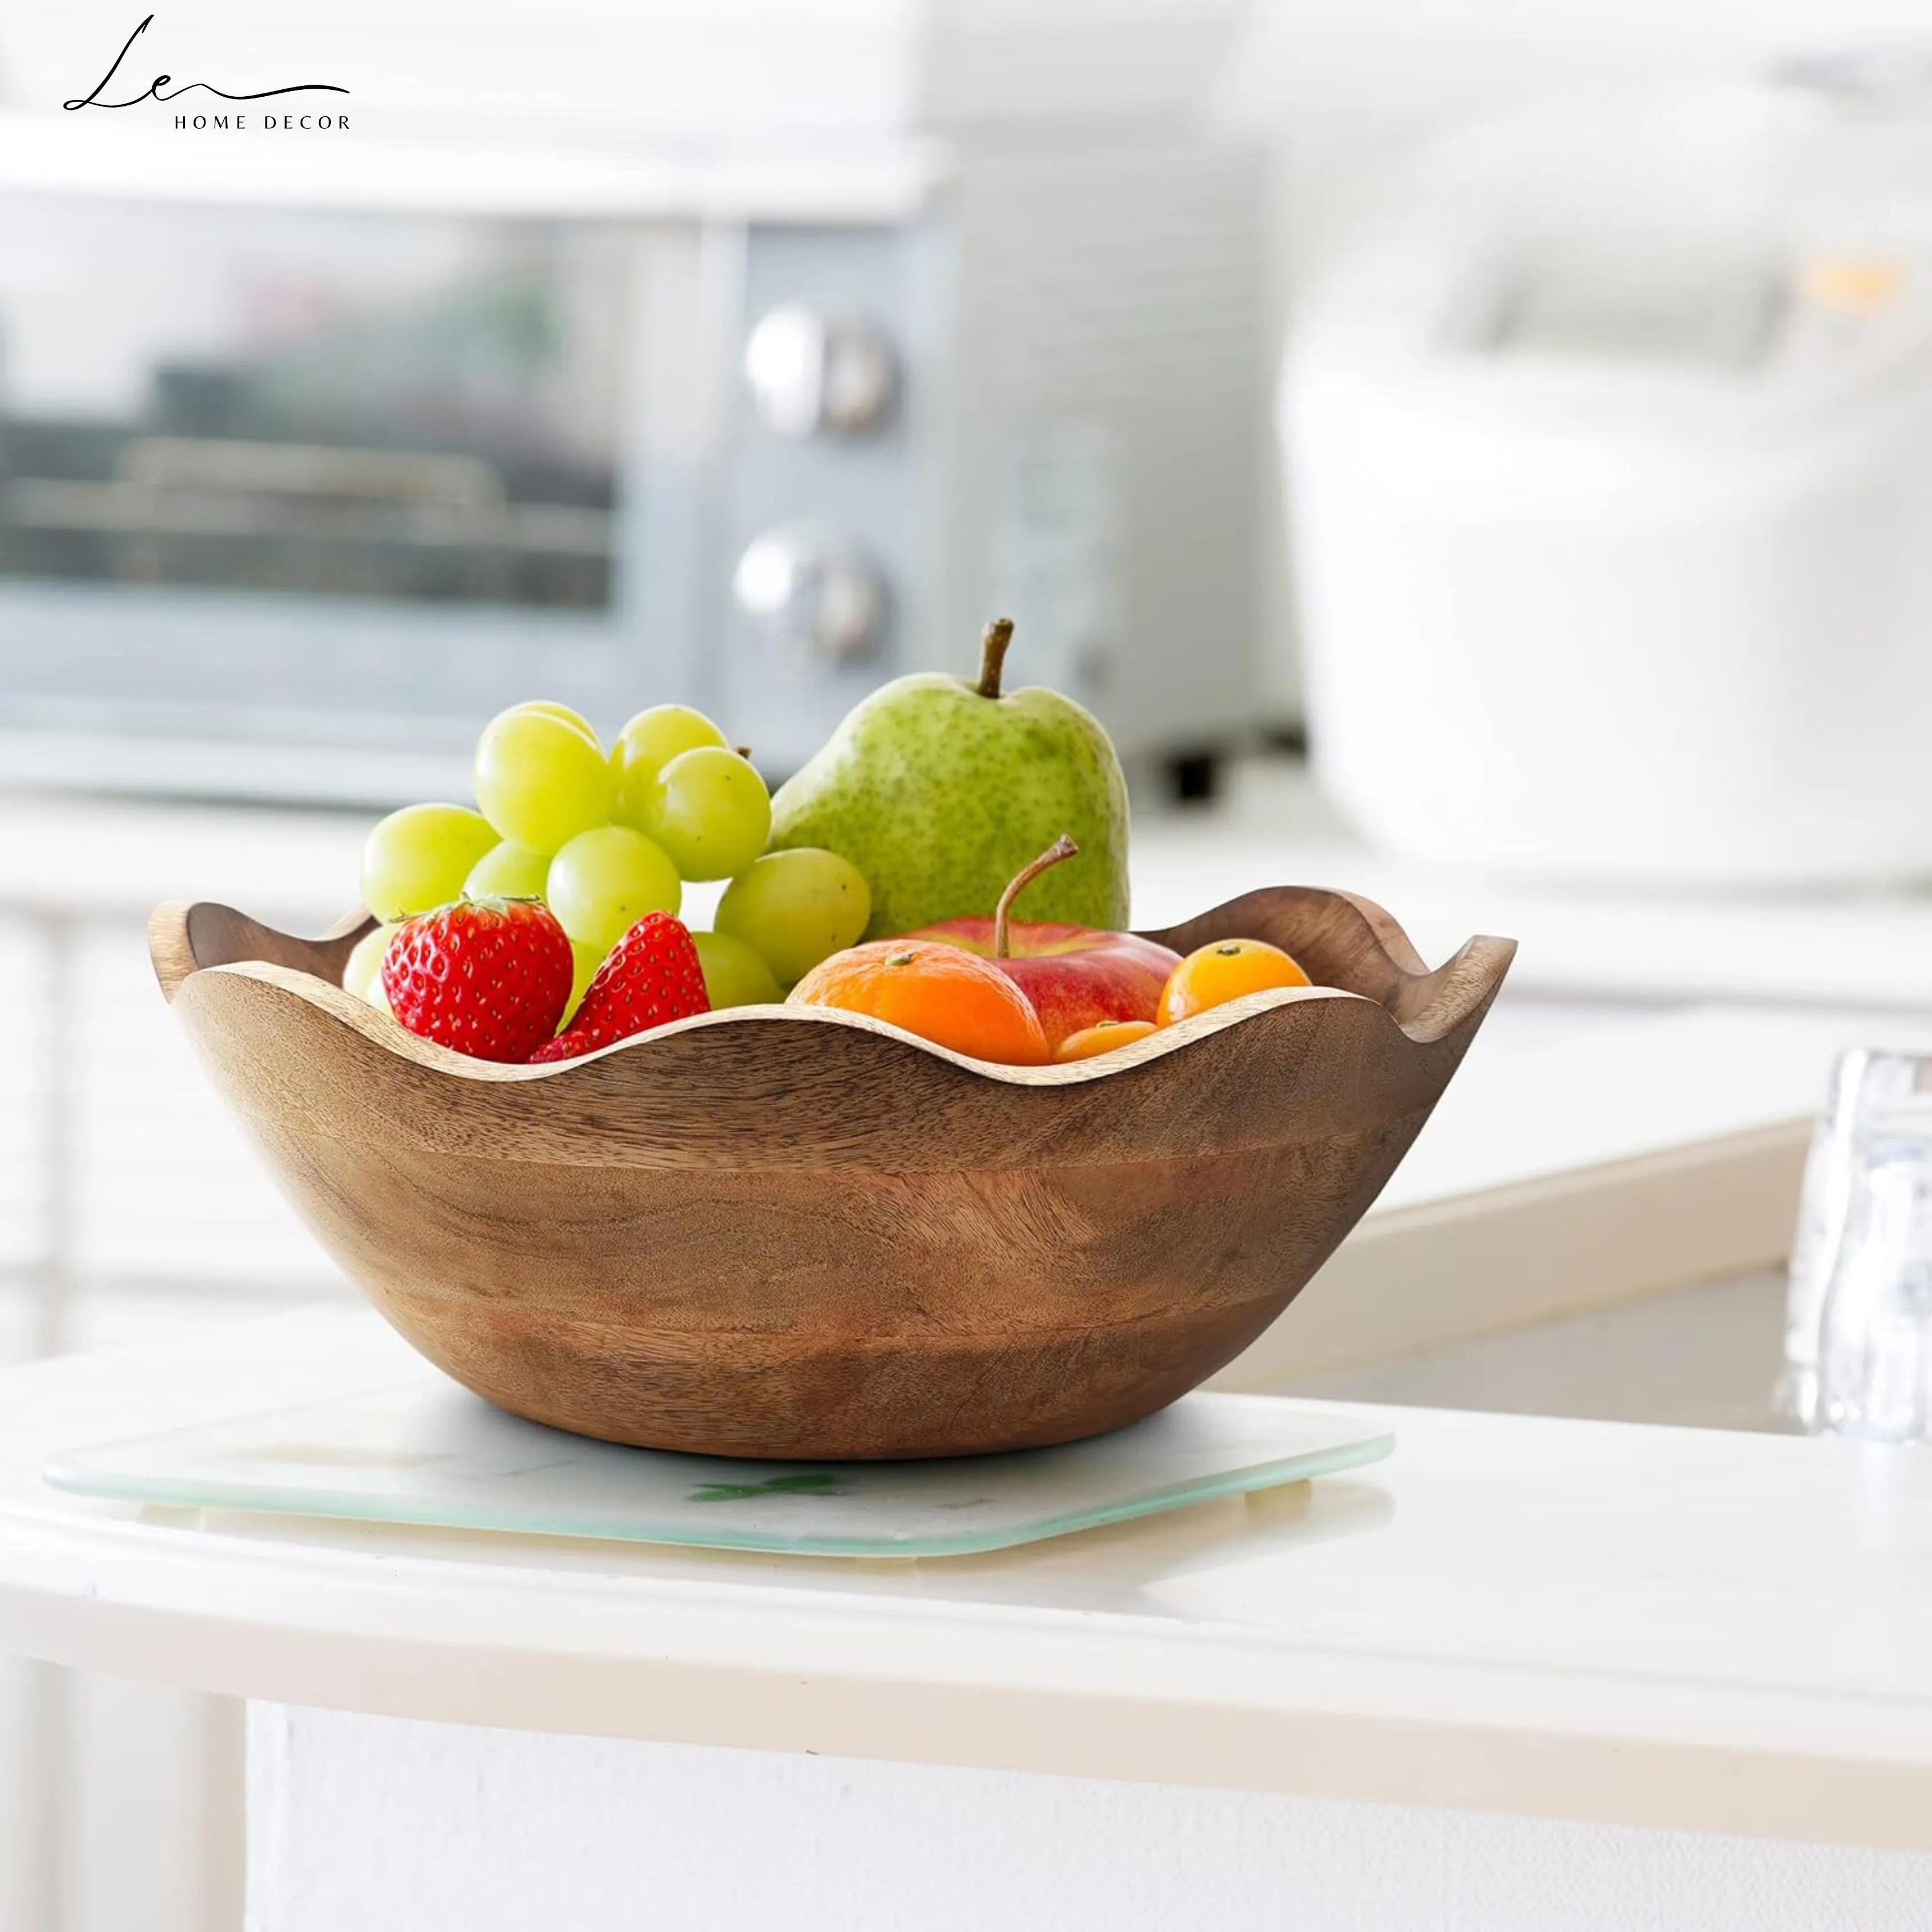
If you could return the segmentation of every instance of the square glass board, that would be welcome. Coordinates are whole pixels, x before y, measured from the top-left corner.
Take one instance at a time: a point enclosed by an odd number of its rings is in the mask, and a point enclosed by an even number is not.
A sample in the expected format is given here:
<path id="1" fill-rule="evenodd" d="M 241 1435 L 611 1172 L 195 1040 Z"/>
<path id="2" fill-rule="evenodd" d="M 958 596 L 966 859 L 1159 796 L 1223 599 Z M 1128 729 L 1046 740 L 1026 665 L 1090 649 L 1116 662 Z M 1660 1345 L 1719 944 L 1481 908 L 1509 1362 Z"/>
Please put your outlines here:
<path id="1" fill-rule="evenodd" d="M 43 1473 L 52 1487 L 91 1497 L 175 1507 L 286 1513 L 312 1517 L 821 1556 L 919 1557 L 983 1552 L 1356 1467 L 1388 1456 L 1394 1436 L 1349 1416 L 1275 1397 L 1196 1393 L 1142 1423 L 1080 1444 L 994 1456 L 912 1462 L 798 1463 L 730 1460 L 622 1447 L 569 1436 L 514 1417 L 438 1378 L 65 1453 L 51 1460 Z"/>

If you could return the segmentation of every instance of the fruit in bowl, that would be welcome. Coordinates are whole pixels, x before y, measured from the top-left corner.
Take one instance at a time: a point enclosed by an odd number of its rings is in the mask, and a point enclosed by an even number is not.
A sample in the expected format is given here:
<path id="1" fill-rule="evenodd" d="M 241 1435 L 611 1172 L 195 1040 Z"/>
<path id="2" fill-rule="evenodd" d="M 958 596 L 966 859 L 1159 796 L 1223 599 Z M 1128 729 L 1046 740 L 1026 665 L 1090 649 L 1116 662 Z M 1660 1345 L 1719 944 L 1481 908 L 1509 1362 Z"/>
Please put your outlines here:
<path id="1" fill-rule="evenodd" d="M 464 901 L 405 922 L 387 944 L 380 972 L 388 1009 L 406 1028 L 457 1051 L 488 1060 L 521 1063 L 555 1035 L 572 992 L 574 967 L 570 944 L 557 920 L 536 902 Z"/>
<path id="2" fill-rule="evenodd" d="M 1065 833 L 1010 880 L 991 917 L 955 918 L 920 928 L 910 937 L 940 940 L 991 961 L 1027 995 L 1042 1022 L 1049 1048 L 1056 1050 L 1069 1036 L 1108 1021 L 1154 1021 L 1163 989 L 1180 959 L 1170 949 L 1136 934 L 1099 929 L 1063 921 L 1019 921 L 1010 916 L 1016 900 L 1042 874 L 1080 855 L 1080 848 Z"/>
<path id="3" fill-rule="evenodd" d="M 1038 1066 L 1048 1060 L 1052 1048 L 1031 1000 L 998 966 L 948 943 L 910 938 L 872 941 L 835 955 L 813 968 L 792 991 L 788 1004 L 860 1013 L 965 1055 L 1004 1066 Z"/>
<path id="4" fill-rule="evenodd" d="M 1118 1049 L 1179 1021 L 1252 993 L 1311 988 L 1310 974 L 1289 953 L 1264 941 L 1237 937 L 1215 940 L 1183 959 L 1169 947 L 1144 936 L 1063 924 L 1016 922 L 1010 916 L 1016 898 L 1042 873 L 1079 855 L 1076 844 L 1064 834 L 1008 883 L 991 918 L 946 920 L 895 940 L 873 941 L 826 958 L 792 989 L 790 1002 L 862 1012 L 940 1045 L 1004 1065 L 1078 1061 Z"/>
<path id="5" fill-rule="evenodd" d="M 1064 1037 L 1054 1050 L 1055 1061 L 1064 1064 L 1094 1058 L 1146 1038 L 1157 1030 L 1155 1022 L 1141 1020 L 1102 1020 Z"/>
<path id="6" fill-rule="evenodd" d="M 848 860 L 826 850 L 800 848 L 766 854 L 770 798 L 745 748 L 729 748 L 716 724 L 686 706 L 659 705 L 634 716 L 607 752 L 591 725 L 570 707 L 540 699 L 512 706 L 486 725 L 477 746 L 474 780 L 480 809 L 436 802 L 404 807 L 377 824 L 366 841 L 361 880 L 363 902 L 386 922 L 360 941 L 342 983 L 422 1037 L 480 1058 L 550 1062 L 571 1058 L 697 1011 L 775 1000 L 821 958 L 856 941 L 872 913 L 866 882 Z M 487 984 L 474 974 L 397 1003 L 388 965 L 406 944 L 429 946 L 424 972 L 434 974 L 471 958 L 496 915 L 526 903 L 539 907 L 567 941 L 572 970 L 560 1008 L 535 956 L 550 945 L 543 921 L 513 918 L 504 945 L 491 952 Z M 686 882 L 728 879 L 716 932 L 694 935 L 677 920 Z M 434 939 L 403 934 L 434 920 Z M 571 1044 L 538 1053 L 568 1032 Z"/>
<path id="7" fill-rule="evenodd" d="M 1096 721 L 1056 692 L 1001 688 L 1012 625 L 999 620 L 985 634 L 980 680 L 924 675 L 896 680 L 858 706 L 823 753 L 772 802 L 745 747 L 730 747 L 716 722 L 686 706 L 653 706 L 630 718 L 608 752 L 580 714 L 549 700 L 512 705 L 484 727 L 474 763 L 478 810 L 445 802 L 404 807 L 371 830 L 362 870 L 364 902 L 392 928 L 380 946 L 365 940 L 344 981 L 410 1028 L 449 1047 L 496 1058 L 526 1030 L 537 1043 L 524 1058 L 544 1064 L 629 1036 L 610 1030 L 628 1012 L 638 1032 L 697 1010 L 683 994 L 598 1000 L 602 1018 L 576 1029 L 574 1050 L 537 1052 L 575 1024 L 596 977 L 623 948 L 640 954 L 640 922 L 680 913 L 686 880 L 724 880 L 712 931 L 695 947 L 706 1006 L 770 1001 L 809 979 L 806 1001 L 892 1012 L 928 1039 L 981 1041 L 988 1056 L 1030 1064 L 1105 1021 L 1152 1020 L 1177 959 L 1168 950 L 1114 927 L 1011 916 L 1019 894 L 1125 910 L 1126 794 L 1117 758 Z M 464 902 L 542 904 L 572 947 L 572 982 L 560 1012 L 510 1020 L 505 1004 L 542 976 L 500 962 L 488 997 L 476 986 L 396 1005 L 384 963 L 411 919 L 443 918 L 460 891 Z M 1014 984 L 1045 1038 L 1041 1054 L 1030 1023 L 1010 1035 L 950 1008 L 974 1003 L 975 975 L 928 952 L 815 977 L 820 964 L 880 929 L 982 957 Z M 1092 826 L 1090 851 L 1064 830 L 1045 851 L 1012 857 L 1046 812 Z M 908 930 L 909 908 L 929 902 L 949 908 L 944 919 Z M 455 918 L 437 946 L 460 946 L 470 920 Z M 808 822 L 847 848 L 800 842 Z M 866 852 L 881 884 L 878 892 L 849 850 Z"/>
<path id="8" fill-rule="evenodd" d="M 1271 990 L 1304 988 L 1312 982 L 1300 963 L 1282 949 L 1262 940 L 1236 937 L 1214 941 L 1177 962 L 1160 990 L 1154 1016 L 1158 1024 L 1168 1025 L 1246 994 Z"/>
<path id="9" fill-rule="evenodd" d="M 1114 748 L 1099 722 L 1070 698 L 1041 687 L 1004 690 L 1002 679 L 1014 627 L 1003 618 L 987 626 L 977 680 L 927 672 L 896 679 L 859 703 L 821 751 L 781 788 L 772 802 L 772 848 L 820 847 L 841 854 L 866 878 L 872 899 L 866 938 L 890 937 L 962 916 L 989 916 L 1015 872 L 1064 832 L 1078 842 L 1086 860 L 1042 880 L 1031 898 L 1036 916 L 1110 931 L 1128 924 L 1128 805 L 1126 785 Z"/>
<path id="10" fill-rule="evenodd" d="M 522 1057 L 532 1064 L 578 1058 L 665 1024 L 711 1010 L 703 963 L 692 935 L 678 920 L 663 913 L 649 913 L 625 932 L 599 964 L 584 992 L 574 1016 L 554 1038 L 547 1038 Z"/>
<path id="11" fill-rule="evenodd" d="M 156 975 L 212 1077 L 318 1238 L 399 1331 L 460 1382 L 518 1414 L 611 1441 L 730 1456 L 820 1460 L 980 1453 L 1067 1442 L 1134 1421 L 1196 1386 L 1276 1318 L 1375 1197 L 1459 1064 L 1508 968 L 1510 943 L 1478 938 L 1432 973 L 1381 909 L 1343 894 L 1284 886 L 1253 892 L 1166 932 L 1126 931 L 1124 800 L 1077 718 L 1036 705 L 1066 729 L 1048 822 L 1004 785 L 976 800 L 962 856 L 914 848 L 952 836 L 944 812 L 908 819 L 904 846 L 790 843 L 802 820 L 774 806 L 770 845 L 725 886 L 713 933 L 687 930 L 678 865 L 648 831 L 666 769 L 712 742 L 694 714 L 639 713 L 610 750 L 566 707 L 539 701 L 493 720 L 478 771 L 486 836 L 458 805 L 387 820 L 370 837 L 365 910 L 310 941 L 211 904 L 159 908 L 149 927 Z M 904 742 L 885 758 L 870 727 L 836 763 L 841 774 L 912 770 Z M 556 866 L 583 838 L 628 856 L 609 874 Z M 874 933 L 882 904 L 958 934 Z M 1006 701 L 962 686 L 934 716 Z M 1052 920 L 1014 920 L 1019 895 L 1046 894 Z M 461 896 L 468 882 L 535 884 L 540 891 Z M 736 847 L 673 842 L 698 867 Z M 1078 850 L 1022 878 L 1064 832 Z M 1086 928 L 1035 946 L 1027 925 Z M 640 862 L 634 838 L 664 856 L 670 880 Z"/>

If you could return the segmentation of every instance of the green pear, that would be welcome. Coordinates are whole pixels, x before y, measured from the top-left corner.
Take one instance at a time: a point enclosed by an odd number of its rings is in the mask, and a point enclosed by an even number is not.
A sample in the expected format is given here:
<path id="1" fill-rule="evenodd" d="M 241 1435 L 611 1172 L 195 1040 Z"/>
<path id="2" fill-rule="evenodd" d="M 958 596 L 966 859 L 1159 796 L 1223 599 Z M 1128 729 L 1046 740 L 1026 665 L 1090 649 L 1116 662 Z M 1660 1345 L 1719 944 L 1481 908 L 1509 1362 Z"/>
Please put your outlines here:
<path id="1" fill-rule="evenodd" d="M 950 918 L 992 915 L 1008 881 L 1059 836 L 1071 836 L 1081 856 L 1043 875 L 1030 890 L 1029 918 L 1124 930 L 1129 914 L 1126 788 L 1117 756 L 1103 727 L 1077 702 L 1044 687 L 1002 692 L 1000 676 L 1013 626 L 1002 618 L 987 627 L 978 681 L 938 673 L 908 675 L 883 686 L 853 709 L 824 747 L 775 794 L 770 848 L 825 847 L 849 860 L 865 876 L 873 896 L 866 938 L 890 937 Z"/>

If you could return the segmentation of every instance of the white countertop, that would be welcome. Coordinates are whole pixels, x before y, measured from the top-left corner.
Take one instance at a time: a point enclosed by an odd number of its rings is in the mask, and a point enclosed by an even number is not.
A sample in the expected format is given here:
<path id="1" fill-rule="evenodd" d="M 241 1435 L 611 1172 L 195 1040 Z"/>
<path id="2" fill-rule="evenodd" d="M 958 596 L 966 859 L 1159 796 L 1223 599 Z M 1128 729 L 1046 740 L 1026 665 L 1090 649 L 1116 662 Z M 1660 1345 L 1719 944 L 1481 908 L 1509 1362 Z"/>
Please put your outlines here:
<path id="1" fill-rule="evenodd" d="M 394 1380 L 400 1344 L 367 1315 L 281 1316 L 174 1349 L 70 1358 L 0 1374 L 0 1645 L 83 1666 L 284 1702 L 502 1726 L 1104 1776 L 1924 1850 L 1932 1834 L 1932 1457 L 1781 1438 L 1412 1410 L 1384 1412 L 1399 1440 L 1390 1462 L 1242 1504 L 1216 1504 L 995 1556 L 920 1563 L 791 1559 L 236 1517 L 157 1516 L 52 1493 L 38 1479 L 46 1454 L 83 1443 L 303 1401 Z"/>

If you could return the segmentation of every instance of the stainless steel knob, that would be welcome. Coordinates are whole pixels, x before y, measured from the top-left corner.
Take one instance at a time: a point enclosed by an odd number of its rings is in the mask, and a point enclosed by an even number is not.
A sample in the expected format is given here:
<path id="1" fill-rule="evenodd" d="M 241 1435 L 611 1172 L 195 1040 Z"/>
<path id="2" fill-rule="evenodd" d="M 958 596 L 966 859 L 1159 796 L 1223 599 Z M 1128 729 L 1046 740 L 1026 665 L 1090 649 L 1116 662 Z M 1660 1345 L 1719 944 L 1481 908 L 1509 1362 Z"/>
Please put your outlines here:
<path id="1" fill-rule="evenodd" d="M 883 586 L 874 568 L 836 533 L 802 524 L 775 529 L 754 538 L 740 556 L 734 574 L 734 594 L 742 610 L 766 622 L 779 642 L 836 666 L 861 661 L 878 647 L 883 634 L 885 598 Z"/>
<path id="2" fill-rule="evenodd" d="M 788 303 L 774 308 L 759 320 L 746 341 L 744 375 L 760 420 L 776 434 L 800 439 L 824 430 L 841 434 L 861 434 L 878 426 L 890 406 L 897 382 L 894 359 L 888 346 L 862 322 L 832 322 L 804 304 Z"/>

